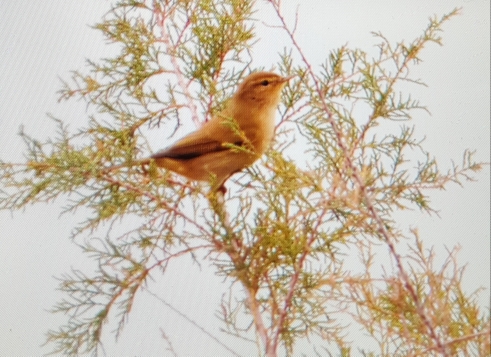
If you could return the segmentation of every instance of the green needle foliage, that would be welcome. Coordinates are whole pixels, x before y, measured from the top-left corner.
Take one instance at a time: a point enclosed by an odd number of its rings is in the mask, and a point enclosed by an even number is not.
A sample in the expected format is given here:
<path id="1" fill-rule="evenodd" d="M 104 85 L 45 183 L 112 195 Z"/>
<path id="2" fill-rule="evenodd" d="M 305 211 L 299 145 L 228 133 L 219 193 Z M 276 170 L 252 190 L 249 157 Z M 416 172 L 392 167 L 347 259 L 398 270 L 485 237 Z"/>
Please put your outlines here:
<path id="1" fill-rule="evenodd" d="M 258 338 L 258 355 L 297 355 L 295 344 L 306 337 L 322 355 L 411 356 L 490 355 L 490 314 L 480 311 L 476 293 L 466 293 L 461 288 L 463 268 L 458 265 L 455 251 L 450 251 L 443 266 L 434 266 L 435 252 L 425 247 L 415 230 L 410 235 L 399 230 L 394 215 L 409 208 L 434 213 L 428 193 L 471 178 L 481 167 L 466 150 L 462 163 L 442 173 L 421 139 L 416 137 L 410 121 L 413 111 L 426 108 L 402 89 L 405 83 L 424 84 L 412 78 L 409 70 L 420 61 L 419 52 L 430 43 L 441 44 L 441 26 L 459 11 L 433 18 L 418 39 L 392 44 L 381 34 L 373 34 L 380 41 L 375 56 L 346 46 L 332 51 L 321 66 L 312 66 L 296 42 L 295 33 L 283 19 L 279 1 L 268 1 L 290 41 L 288 50 L 278 56 L 277 71 L 284 75 L 297 75 L 284 89 L 275 144 L 260 162 L 229 180 L 226 197 L 208 195 L 206 186 L 190 182 L 154 166 L 131 165 L 150 151 L 147 139 L 153 131 L 170 138 L 183 126 L 207 120 L 233 91 L 238 81 L 252 70 L 250 52 L 255 42 L 254 1 L 178 0 L 152 1 L 120 0 L 96 26 L 115 50 L 115 56 L 87 62 L 87 69 L 75 72 L 59 93 L 62 100 L 83 100 L 92 112 L 86 126 L 73 132 L 63 120 L 55 119 L 58 131 L 54 138 L 43 143 L 22 132 L 26 145 L 25 164 L 0 162 L 0 209 L 18 210 L 32 203 L 68 196 L 67 213 L 83 208 L 88 217 L 75 228 L 74 237 L 103 236 L 77 244 L 98 264 L 90 276 L 76 269 L 60 277 L 60 288 L 66 295 L 52 310 L 67 315 L 67 323 L 47 333 L 47 341 L 56 353 L 72 355 L 98 351 L 105 322 L 117 321 L 117 336 L 122 331 L 138 292 L 163 273 L 170 261 L 184 257 L 211 262 L 219 275 L 234 283 L 222 302 L 220 316 L 225 332 L 247 339 Z M 379 350 L 363 351 L 347 337 L 350 330 L 362 328 Z M 292 136 L 303 140 L 307 167 L 287 158 L 286 151 L 299 149 Z M 342 264 L 346 254 L 360 257 L 361 272 L 353 272 Z M 124 164 L 120 170 L 108 171 L 108 166 Z M 383 273 L 375 271 L 374 265 L 385 267 Z M 115 223 L 128 222 L 124 231 Z"/>

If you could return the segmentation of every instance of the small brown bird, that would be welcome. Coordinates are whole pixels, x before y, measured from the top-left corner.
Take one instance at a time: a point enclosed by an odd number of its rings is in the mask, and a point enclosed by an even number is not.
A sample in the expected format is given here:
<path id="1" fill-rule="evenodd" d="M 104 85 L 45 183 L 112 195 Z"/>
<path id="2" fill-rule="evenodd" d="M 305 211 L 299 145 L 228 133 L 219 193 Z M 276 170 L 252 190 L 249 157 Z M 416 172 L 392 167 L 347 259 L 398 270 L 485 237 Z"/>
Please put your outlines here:
<path id="1" fill-rule="evenodd" d="M 223 184 L 231 175 L 253 164 L 267 150 L 274 135 L 274 126 L 275 112 L 279 103 L 281 91 L 284 86 L 291 77 L 282 77 L 274 73 L 266 72 L 258 72 L 250 75 L 240 84 L 236 93 L 227 101 L 224 109 L 196 131 L 189 134 L 171 146 L 156 153 L 148 158 L 136 161 L 131 164 L 144 164 L 154 160 L 157 166 L 173 171 L 192 180 L 207 181 L 211 183 L 213 191 L 224 190 Z M 126 165 L 118 165 L 111 168 L 111 170 Z"/>

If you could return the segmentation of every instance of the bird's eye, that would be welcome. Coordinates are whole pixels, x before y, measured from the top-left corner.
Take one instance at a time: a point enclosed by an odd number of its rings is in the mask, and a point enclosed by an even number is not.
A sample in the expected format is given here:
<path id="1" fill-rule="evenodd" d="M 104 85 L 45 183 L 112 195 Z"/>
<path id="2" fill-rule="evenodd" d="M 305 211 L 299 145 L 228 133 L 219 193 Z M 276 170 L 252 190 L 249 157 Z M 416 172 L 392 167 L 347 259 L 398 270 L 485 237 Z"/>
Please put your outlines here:
<path id="1" fill-rule="evenodd" d="M 267 86 L 271 83 L 267 80 L 263 80 L 261 83 L 262 86 Z"/>

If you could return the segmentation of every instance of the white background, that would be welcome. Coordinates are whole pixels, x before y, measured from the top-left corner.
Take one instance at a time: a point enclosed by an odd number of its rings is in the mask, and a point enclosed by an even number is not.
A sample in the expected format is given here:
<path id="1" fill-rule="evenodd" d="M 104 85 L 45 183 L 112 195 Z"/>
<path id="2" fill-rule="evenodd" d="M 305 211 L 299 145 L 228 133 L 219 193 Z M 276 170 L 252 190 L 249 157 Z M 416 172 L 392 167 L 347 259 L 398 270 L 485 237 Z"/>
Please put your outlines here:
<path id="1" fill-rule="evenodd" d="M 490 135 L 490 44 L 489 0 L 413 1 L 293 1 L 283 0 L 287 20 L 292 20 L 298 2 L 299 19 L 298 40 L 313 64 L 321 64 L 330 50 L 345 44 L 370 51 L 375 42 L 369 31 L 380 31 L 392 41 L 410 40 L 421 34 L 431 15 L 449 12 L 455 7 L 462 7 L 462 14 L 444 25 L 443 46 L 430 45 L 420 54 L 424 61 L 413 73 L 427 83 L 429 87 L 418 87 L 411 93 L 430 109 L 431 117 L 422 112 L 415 118 L 418 135 L 427 137 L 426 148 L 435 155 L 443 169 L 450 167 L 450 159 L 460 163 L 465 148 L 477 149 L 477 160 L 489 161 Z M 68 79 L 70 70 L 83 70 L 85 58 L 97 60 L 110 52 L 99 33 L 88 26 L 99 22 L 109 3 L 94 0 L 81 2 L 54 0 L 40 2 L 0 0 L 0 160 L 22 162 L 24 146 L 17 133 L 21 124 L 29 134 L 43 140 L 54 135 L 54 124 L 45 116 L 48 112 L 67 121 L 73 130 L 86 120 L 85 106 L 79 102 L 57 103 L 57 92 L 61 87 L 58 77 Z M 67 237 L 76 223 L 83 220 L 83 214 L 59 216 L 63 203 L 61 199 L 55 202 L 28 207 L 22 212 L 0 211 L 0 356 L 17 356 L 38 355 L 49 352 L 49 348 L 41 346 L 46 330 L 65 322 L 65 316 L 51 315 L 48 311 L 60 298 L 54 276 L 59 276 L 73 267 L 90 269 L 91 263 Z M 447 190 L 430 194 L 434 205 L 440 212 L 440 218 L 416 212 L 400 223 L 402 227 L 417 227 L 427 247 L 434 245 L 439 255 L 444 256 L 445 247 L 461 246 L 459 260 L 461 264 L 468 264 L 464 281 L 467 292 L 485 286 L 480 300 L 483 306 L 489 305 L 490 273 L 490 213 L 489 166 L 476 176 L 479 181 L 459 186 L 450 184 Z M 231 355 L 207 336 L 152 296 L 140 295 L 121 338 L 116 344 L 109 331 L 105 336 L 106 352 L 111 355 L 165 355 L 167 344 L 161 337 L 160 328 L 165 331 L 179 355 Z M 242 343 L 235 345 L 218 333 L 219 326 L 215 315 L 221 294 L 228 288 L 205 265 L 202 270 L 183 261 L 180 266 L 171 266 L 166 277 L 148 287 L 174 307 L 178 308 L 240 353 L 256 355 L 254 345 Z M 271 67 L 286 44 L 279 30 L 259 24 L 257 32 L 261 40 L 253 50 L 256 66 Z M 259 18 L 267 22 L 275 17 L 266 2 L 259 1 Z"/>

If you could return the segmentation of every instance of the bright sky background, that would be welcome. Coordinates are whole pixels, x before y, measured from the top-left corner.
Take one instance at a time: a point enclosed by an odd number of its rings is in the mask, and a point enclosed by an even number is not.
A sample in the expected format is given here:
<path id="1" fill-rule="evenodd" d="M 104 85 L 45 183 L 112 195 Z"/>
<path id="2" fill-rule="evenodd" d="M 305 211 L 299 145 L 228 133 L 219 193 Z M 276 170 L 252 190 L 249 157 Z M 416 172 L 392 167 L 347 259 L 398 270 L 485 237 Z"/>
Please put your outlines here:
<path id="1" fill-rule="evenodd" d="M 422 112 L 415 118 L 418 135 L 427 137 L 426 146 L 436 157 L 443 169 L 449 168 L 451 158 L 460 164 L 462 151 L 467 148 L 477 150 L 476 159 L 489 162 L 490 138 L 490 0 L 390 1 L 332 1 L 320 0 L 298 1 L 284 0 L 283 5 L 290 21 L 299 2 L 298 39 L 313 64 L 322 63 L 330 50 L 344 44 L 369 50 L 375 42 L 369 31 L 380 31 L 393 41 L 414 39 L 427 26 L 429 16 L 449 12 L 455 7 L 463 7 L 462 14 L 444 25 L 443 46 L 430 45 L 420 54 L 424 61 L 413 73 L 427 83 L 429 87 L 416 87 L 412 94 L 430 109 L 431 117 Z M 96 60 L 108 52 L 100 33 L 88 27 L 100 20 L 108 5 L 105 1 L 14 1 L 0 0 L 0 159 L 20 163 L 25 148 L 17 133 L 21 124 L 29 134 L 43 140 L 54 135 L 54 126 L 45 113 L 50 113 L 69 122 L 72 129 L 85 120 L 85 106 L 79 102 L 57 103 L 60 78 L 68 79 L 70 70 L 83 70 L 85 57 Z M 41 346 L 46 330 L 65 322 L 65 318 L 47 312 L 60 298 L 55 277 L 74 267 L 89 270 L 92 264 L 67 237 L 75 224 L 83 219 L 83 214 L 60 216 L 63 199 L 49 204 L 39 204 L 28 208 L 23 212 L 0 211 L 0 356 L 17 356 L 40 355 L 50 350 Z M 490 274 L 490 187 L 489 167 L 485 167 L 474 183 L 465 183 L 463 188 L 451 184 L 447 190 L 430 195 L 441 217 L 429 217 L 417 212 L 409 213 L 402 226 L 416 226 L 427 247 L 434 246 L 442 258 L 446 247 L 461 246 L 459 263 L 468 264 L 464 280 L 467 291 L 485 287 L 481 300 L 483 306 L 489 304 Z M 164 355 L 166 346 L 159 328 L 168 335 L 179 355 L 229 355 L 220 346 L 152 296 L 142 295 L 138 298 L 120 342 L 113 344 L 114 338 L 108 333 L 105 338 L 107 355 Z M 154 292 L 226 342 L 219 333 L 215 312 L 219 307 L 219 298 L 227 287 L 208 270 L 185 265 L 171 266 L 166 277 L 149 288 Z M 258 33 L 261 40 L 253 51 L 256 66 L 270 67 L 285 44 L 279 30 L 259 25 Z M 257 15 L 264 20 L 273 18 L 264 1 L 258 1 L 261 10 Z M 229 345 L 243 354 L 256 354 L 254 346 Z"/>

